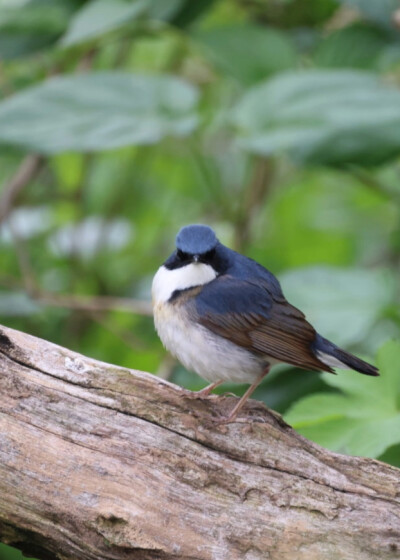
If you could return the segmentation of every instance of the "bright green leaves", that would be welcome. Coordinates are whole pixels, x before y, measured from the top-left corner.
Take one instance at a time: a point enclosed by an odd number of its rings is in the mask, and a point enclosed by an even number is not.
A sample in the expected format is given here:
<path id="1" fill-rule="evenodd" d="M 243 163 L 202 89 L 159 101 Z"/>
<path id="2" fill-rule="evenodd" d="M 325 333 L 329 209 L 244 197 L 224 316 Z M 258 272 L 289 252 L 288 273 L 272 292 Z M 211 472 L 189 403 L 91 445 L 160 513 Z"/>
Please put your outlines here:
<path id="1" fill-rule="evenodd" d="M 284 33 L 275 30 L 248 24 L 244 25 L 216 27 L 210 30 L 195 33 L 195 38 L 205 46 L 205 52 L 218 68 L 235 78 L 240 82 L 246 85 L 251 85 L 273 74 L 295 66 L 297 59 L 294 47 L 288 38 Z"/>
<path id="2" fill-rule="evenodd" d="M 239 143 L 245 149 L 256 154 L 267 155 L 288 152 L 297 162 L 334 165 L 352 164 L 368 165 L 381 163 L 397 154 L 400 149 L 400 91 L 382 84 L 374 75 L 353 71 L 308 71 L 284 73 L 249 90 L 238 104 L 233 114 L 233 120 L 239 130 Z"/>
<path id="3" fill-rule="evenodd" d="M 291 271 L 281 277 L 281 281 L 284 292 L 289 301 L 298 307 L 305 313 L 307 318 L 323 336 L 332 340 L 339 345 L 349 345 L 361 342 L 367 335 L 371 328 L 380 317 L 393 298 L 394 288 L 391 276 L 382 270 L 341 269 L 332 267 L 311 267 Z"/>
<path id="4" fill-rule="evenodd" d="M 92 0 L 81 8 L 72 20 L 66 34 L 62 40 L 62 45 L 67 46 L 74 45 L 88 40 L 96 38 L 106 33 L 117 29 L 123 25 L 131 22 L 143 14 L 149 4 L 149 0 L 137 0 L 133 2 L 128 2 L 124 0 Z"/>
<path id="5" fill-rule="evenodd" d="M 306 437 L 330 449 L 351 454 L 373 457 L 379 457 L 387 448 L 400 442 L 400 341 L 389 341 L 378 351 L 376 363 L 382 376 L 378 378 L 368 377 L 349 371 L 341 371 L 338 376 L 323 374 L 324 382 L 342 393 L 318 394 L 303 398 L 294 405 L 285 416 L 286 421 Z"/>
<path id="6" fill-rule="evenodd" d="M 0 143 L 44 153 L 56 153 L 69 150 L 94 151 L 135 144 L 142 145 L 155 143 L 169 135 L 184 136 L 196 128 L 197 120 L 195 110 L 197 102 L 197 92 L 195 88 L 180 79 L 169 76 L 143 76 L 112 72 L 97 73 L 53 78 L 0 103 Z"/>

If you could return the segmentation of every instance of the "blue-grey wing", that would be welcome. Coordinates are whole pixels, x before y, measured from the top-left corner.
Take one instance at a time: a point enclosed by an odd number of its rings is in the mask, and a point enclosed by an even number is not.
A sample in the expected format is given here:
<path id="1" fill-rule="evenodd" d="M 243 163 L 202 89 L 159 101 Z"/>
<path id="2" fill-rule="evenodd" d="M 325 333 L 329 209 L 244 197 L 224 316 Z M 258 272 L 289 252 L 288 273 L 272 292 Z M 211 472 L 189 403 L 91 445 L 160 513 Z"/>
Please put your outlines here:
<path id="1" fill-rule="evenodd" d="M 306 321 L 304 314 L 286 301 L 282 294 L 270 289 L 268 282 L 257 278 L 253 280 L 237 278 L 227 274 L 219 277 L 203 287 L 202 291 L 196 297 L 196 308 L 199 323 L 213 332 L 255 353 L 268 356 L 305 369 L 333 371 L 316 357 L 311 346 L 315 340 L 316 332 L 312 325 Z"/>

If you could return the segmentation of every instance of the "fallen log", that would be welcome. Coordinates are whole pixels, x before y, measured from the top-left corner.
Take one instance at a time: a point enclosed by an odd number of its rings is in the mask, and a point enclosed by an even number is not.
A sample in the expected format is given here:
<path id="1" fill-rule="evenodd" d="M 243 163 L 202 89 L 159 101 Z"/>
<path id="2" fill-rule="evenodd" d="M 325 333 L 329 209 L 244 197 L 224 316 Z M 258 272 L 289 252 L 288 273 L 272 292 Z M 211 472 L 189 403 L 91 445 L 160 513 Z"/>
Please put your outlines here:
<path id="1" fill-rule="evenodd" d="M 15 330 L 0 327 L 0 541 L 22 549 L 25 554 L 46 560 L 239 560 L 387 560 L 400 558 L 400 470 L 377 461 L 335 454 L 303 438 L 281 420 L 280 416 L 254 400 L 248 402 L 237 422 L 225 426 L 211 421 L 232 408 L 235 397 L 212 396 L 202 400 L 192 400 L 188 392 L 153 375 L 103 363 Z"/>

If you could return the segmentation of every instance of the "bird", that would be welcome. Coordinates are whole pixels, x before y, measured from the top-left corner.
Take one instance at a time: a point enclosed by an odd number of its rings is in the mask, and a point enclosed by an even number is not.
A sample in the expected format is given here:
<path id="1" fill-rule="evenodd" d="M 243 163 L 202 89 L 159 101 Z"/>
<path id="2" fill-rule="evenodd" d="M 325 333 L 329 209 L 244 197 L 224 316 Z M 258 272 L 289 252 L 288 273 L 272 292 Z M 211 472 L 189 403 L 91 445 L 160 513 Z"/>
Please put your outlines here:
<path id="1" fill-rule="evenodd" d="M 195 394 L 199 399 L 209 396 L 214 388 L 226 381 L 250 384 L 248 388 L 229 414 L 220 418 L 220 422 L 234 422 L 246 401 L 275 364 L 285 363 L 302 369 L 335 373 L 334 368 L 351 369 L 366 375 L 379 376 L 377 368 L 342 349 L 319 334 L 307 320 L 304 313 L 289 303 L 284 296 L 278 279 L 258 262 L 235 251 L 222 244 L 211 227 L 201 224 L 191 224 L 181 228 L 176 237 L 176 248 L 157 271 L 152 281 L 152 299 L 155 328 L 165 348 L 189 370 L 193 371 L 211 384 Z"/>

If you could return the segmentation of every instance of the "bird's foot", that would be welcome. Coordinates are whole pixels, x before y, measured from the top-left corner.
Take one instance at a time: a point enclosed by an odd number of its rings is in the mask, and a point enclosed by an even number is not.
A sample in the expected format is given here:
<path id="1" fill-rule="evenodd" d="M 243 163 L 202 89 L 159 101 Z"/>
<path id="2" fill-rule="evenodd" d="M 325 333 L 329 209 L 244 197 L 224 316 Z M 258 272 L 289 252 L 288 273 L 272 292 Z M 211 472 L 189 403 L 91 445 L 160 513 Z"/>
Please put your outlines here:
<path id="1" fill-rule="evenodd" d="M 222 383 L 222 381 L 218 381 L 216 382 L 211 384 L 199 391 L 188 391 L 184 394 L 187 398 L 196 399 L 201 398 L 199 399 L 205 398 L 211 395 L 212 390 Z"/>
<path id="2" fill-rule="evenodd" d="M 210 418 L 210 422 L 214 427 L 220 425 L 224 425 L 235 422 L 244 422 L 247 420 L 243 419 L 238 419 L 238 411 L 232 410 L 232 412 L 228 415 L 221 413 L 216 412 L 216 416 Z"/>
<path id="3" fill-rule="evenodd" d="M 215 426 L 216 425 L 225 425 L 230 423 L 239 422 L 246 422 L 246 419 L 239 419 L 237 418 L 238 414 L 231 414 L 227 416 L 220 416 L 220 417 L 213 420 Z"/>

